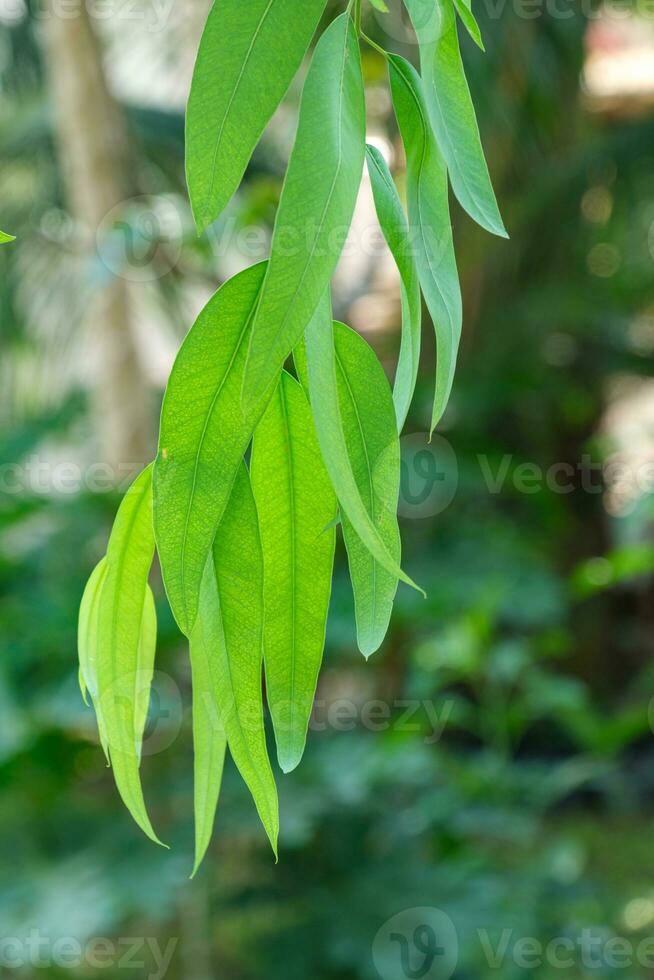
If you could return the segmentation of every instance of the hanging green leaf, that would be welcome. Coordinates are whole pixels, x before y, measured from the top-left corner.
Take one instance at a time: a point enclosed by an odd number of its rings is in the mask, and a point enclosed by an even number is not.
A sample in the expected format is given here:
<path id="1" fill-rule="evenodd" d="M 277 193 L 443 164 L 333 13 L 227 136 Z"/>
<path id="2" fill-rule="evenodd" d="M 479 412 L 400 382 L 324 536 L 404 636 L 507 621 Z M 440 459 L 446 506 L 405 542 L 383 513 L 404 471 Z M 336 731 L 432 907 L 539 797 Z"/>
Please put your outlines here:
<path id="1" fill-rule="evenodd" d="M 251 336 L 243 393 L 245 405 L 256 401 L 259 392 L 277 378 L 286 358 L 300 338 L 331 278 L 349 229 L 361 179 L 365 147 L 365 102 L 359 49 L 353 22 L 347 13 L 336 18 L 322 36 L 315 50 L 303 93 L 297 134 L 282 193 L 273 235 L 271 255 Z"/>
<path id="2" fill-rule="evenodd" d="M 319 307 L 305 332 L 308 381 L 313 415 L 322 455 L 340 504 L 341 513 L 347 517 L 364 545 L 388 573 L 422 592 L 412 579 L 403 572 L 371 516 L 361 496 L 353 463 L 349 456 L 348 439 L 345 432 L 340 403 L 335 338 L 336 333 L 350 328 L 332 322 L 329 295 L 322 297 Z M 397 433 L 394 422 L 391 431 L 387 433 L 387 445 L 392 448 Z M 378 491 L 381 499 L 387 499 L 387 490 L 381 486 Z M 347 363 L 345 370 L 362 370 Z M 386 471 L 382 468 L 379 477 L 383 480 Z M 350 380 L 351 387 L 359 386 Z"/>
<path id="3" fill-rule="evenodd" d="M 405 0 L 419 42 L 421 66 L 429 114 L 439 145 L 448 167 L 453 190 L 462 206 L 475 221 L 492 233 L 503 237 L 507 237 L 497 204 L 484 155 L 475 113 L 460 53 L 455 11 L 451 0 Z"/>
<path id="4" fill-rule="evenodd" d="M 98 695 L 97 674 L 97 656 L 99 596 L 106 574 L 107 558 L 103 557 L 93 570 L 85 588 L 80 606 L 78 624 L 79 681 L 83 700 L 88 704 L 86 693 L 90 694 L 95 711 L 101 744 L 108 760 L 107 738 Z"/>
<path id="5" fill-rule="evenodd" d="M 404 59 L 395 55 L 389 55 L 389 68 L 393 102 L 407 157 L 407 187 L 410 225 L 413 236 L 421 285 L 436 332 L 437 350 L 436 378 L 431 430 L 435 428 L 447 405 L 453 382 L 462 324 L 461 294 L 454 251 L 449 210 L 446 168 L 432 132 L 422 91 L 422 83 L 415 69 Z"/>
<path id="6" fill-rule="evenodd" d="M 255 427 L 267 403 L 267 395 L 260 395 L 244 412 L 241 406 L 241 388 L 252 315 L 266 267 L 262 263 L 244 271 L 225 284 L 207 304 L 187 336 L 175 361 L 163 403 L 158 454 L 154 474 L 154 508 L 157 543 L 167 595 L 180 628 L 188 637 L 196 618 L 201 583 L 208 554 L 229 498 L 235 477 Z"/>
<path id="7" fill-rule="evenodd" d="M 225 736 L 232 756 L 253 797 L 260 817 L 276 855 L 279 824 L 277 794 L 266 745 L 263 715 L 262 687 L 263 627 L 263 560 L 256 507 L 246 465 L 241 463 L 225 515 L 218 529 L 203 577 L 200 609 L 190 642 L 195 697 L 205 703 L 204 721 L 198 731 L 196 777 L 198 792 L 196 799 L 196 869 L 206 849 L 218 794 L 211 768 L 220 754 L 221 740 Z"/>
<path id="8" fill-rule="evenodd" d="M 284 371 L 276 391 L 255 433 L 252 454 L 252 480 L 259 516 L 265 568 L 265 666 L 268 702 L 274 724 L 279 764 L 284 772 L 289 772 L 297 766 L 303 754 L 324 646 L 335 546 L 335 529 L 327 529 L 336 516 L 336 499 L 323 463 L 308 401 L 300 384 Z"/>
<path id="9" fill-rule="evenodd" d="M 200 232 L 221 213 L 238 187 L 256 144 L 299 68 L 324 9 L 326 0 L 303 0 L 301 15 L 294 4 L 284 0 L 215 0 L 204 29 L 196 61 L 187 109 L 186 167 L 189 192 L 196 223 Z"/>
<path id="10" fill-rule="evenodd" d="M 421 331 L 421 302 L 420 283 L 411 238 L 400 199 L 386 162 L 379 150 L 372 146 L 366 146 L 368 166 L 376 209 L 382 231 L 395 260 L 401 279 L 402 329 L 401 345 L 393 392 L 398 431 L 403 429 L 415 389 L 420 359 Z"/>
<path id="11" fill-rule="evenodd" d="M 481 33 L 478 23 L 472 11 L 471 0 L 454 0 L 455 7 L 463 24 L 471 37 L 481 50 L 485 50 Z"/>
<path id="12" fill-rule="evenodd" d="M 384 13 L 388 13 L 389 9 L 384 0 L 370 0 L 372 6 L 379 11 Z"/>
<path id="13" fill-rule="evenodd" d="M 8 243 L 15 240 L 15 236 L 0 231 L 0 244 Z"/>
<path id="14" fill-rule="evenodd" d="M 116 785 L 125 804 L 138 824 L 151 839 L 159 843 L 146 812 L 139 772 L 142 737 L 153 672 L 156 638 L 156 620 L 152 598 L 147 581 L 154 551 L 154 538 L 152 514 L 152 465 L 137 477 L 121 503 L 108 544 L 104 580 L 98 595 L 97 628 L 97 685 L 98 699 Z"/>

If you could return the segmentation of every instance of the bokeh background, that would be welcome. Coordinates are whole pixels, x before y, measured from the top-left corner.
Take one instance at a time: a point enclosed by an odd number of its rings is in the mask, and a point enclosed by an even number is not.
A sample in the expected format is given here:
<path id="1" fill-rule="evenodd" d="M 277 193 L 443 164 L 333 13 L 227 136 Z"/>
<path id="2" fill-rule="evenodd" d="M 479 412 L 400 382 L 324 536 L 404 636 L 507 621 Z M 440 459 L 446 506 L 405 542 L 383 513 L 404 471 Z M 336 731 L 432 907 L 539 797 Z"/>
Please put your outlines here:
<path id="1" fill-rule="evenodd" d="M 456 243 L 464 294 L 465 330 L 455 393 L 438 437 L 426 444 L 434 340 L 426 321 L 423 375 L 403 444 L 402 524 L 406 569 L 428 589 L 427 602 L 402 586 L 388 641 L 367 665 L 357 652 L 343 550 L 339 551 L 323 676 L 306 756 L 298 772 L 279 778 L 282 819 L 280 862 L 275 866 L 247 793 L 231 767 L 226 775 L 212 848 L 197 880 L 189 882 L 193 840 L 189 669 L 187 652 L 156 581 L 160 629 L 157 674 L 142 774 L 155 825 L 172 850 L 157 849 L 142 836 L 120 804 L 76 683 L 76 612 L 84 581 L 102 553 L 124 480 L 154 453 L 159 403 L 174 353 L 202 304 L 227 276 L 265 256 L 296 119 L 300 78 L 263 137 L 237 198 L 203 238 L 195 238 L 183 181 L 183 111 L 207 0 L 50 0 L 0 0 L 0 227 L 19 238 L 0 250 L 0 975 L 76 977 L 123 974 L 190 980 L 373 980 L 615 976 L 637 980 L 654 975 L 654 605 L 654 13 L 651 4 L 477 0 L 487 56 L 462 37 L 462 49 L 510 242 L 486 236 L 453 204 Z M 381 246 L 365 178 L 348 253 L 335 278 L 336 310 L 367 337 L 391 373 L 398 346 L 399 288 L 392 262 Z M 384 151 L 402 187 L 403 162 L 380 56 L 365 50 L 370 139 Z M 393 0 L 390 15 L 365 11 L 369 35 L 415 60 L 418 52 Z"/>

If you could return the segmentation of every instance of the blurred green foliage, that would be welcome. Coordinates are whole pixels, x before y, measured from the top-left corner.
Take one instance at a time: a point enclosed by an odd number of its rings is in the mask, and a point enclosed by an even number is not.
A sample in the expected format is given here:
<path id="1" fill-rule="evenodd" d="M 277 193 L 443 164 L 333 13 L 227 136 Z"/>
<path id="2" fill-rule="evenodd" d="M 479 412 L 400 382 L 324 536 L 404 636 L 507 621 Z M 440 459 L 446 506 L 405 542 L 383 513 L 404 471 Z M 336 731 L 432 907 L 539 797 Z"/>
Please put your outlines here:
<path id="1" fill-rule="evenodd" d="M 442 433 L 456 452 L 457 494 L 441 514 L 402 521 L 406 568 L 428 589 L 427 601 L 402 588 L 389 641 L 368 665 L 357 655 L 342 553 L 332 606 L 325 671 L 308 751 L 300 770 L 279 780 L 282 817 L 280 864 L 275 868 L 251 803 L 231 771 L 227 774 L 211 853 L 197 882 L 187 883 L 192 861 L 190 705 L 188 657 L 158 588 L 160 650 L 143 776 L 156 827 L 174 847 L 166 854 L 142 838 L 119 802 L 76 685 L 76 610 L 85 579 L 102 550 L 117 501 L 114 496 L 3 492 L 0 502 L 0 841 L 0 937 L 26 937 L 34 928 L 49 939 L 140 936 L 179 939 L 167 977 L 373 979 L 372 943 L 383 922 L 405 908 L 438 907 L 452 918 L 459 936 L 458 977 L 651 976 L 648 967 L 585 966 L 578 957 L 568 971 L 520 967 L 508 953 L 500 971 L 489 968 L 478 929 L 493 937 L 578 938 L 584 929 L 637 943 L 654 925 L 654 862 L 650 840 L 654 771 L 652 744 L 652 495 L 617 514 L 606 508 L 607 487 L 588 491 L 581 479 L 615 451 L 603 422 L 612 384 L 651 376 L 651 353 L 633 324 L 651 312 L 652 116 L 607 118 L 589 111 L 580 94 L 585 18 L 520 18 L 509 8 L 496 20 L 479 8 L 488 55 L 482 59 L 465 37 L 461 40 L 510 242 L 491 240 L 455 211 L 466 315 L 461 371 Z M 26 328 L 20 298 L 31 264 L 45 255 L 60 269 L 65 242 L 52 238 L 53 217 L 64 209 L 53 151 L 35 19 L 30 16 L 1 31 L 0 178 L 13 192 L 2 204 L 2 220 L 20 239 L 0 253 L 0 300 L 3 359 L 14 370 L 39 355 L 39 340 Z M 1 394 L 0 460 L 23 463 L 44 444 L 76 445 L 89 435 L 86 396 L 77 390 L 56 401 L 43 389 L 19 391 L 17 384 Z M 183 193 L 182 117 L 131 105 L 127 110 L 136 155 L 134 193 Z M 234 209 L 236 224 L 271 223 L 282 167 L 274 147 L 263 146 Z M 173 300 L 176 277 L 216 278 L 210 245 L 187 240 L 178 269 L 159 283 L 179 333 L 187 324 Z M 516 467 L 534 463 L 544 475 L 561 462 L 573 468 L 569 493 L 541 478 L 534 492 L 521 492 Z M 430 391 L 426 372 L 411 422 L 416 433 L 426 428 Z M 436 439 L 434 457 L 454 480 L 450 457 Z M 24 975 L 69 976 L 71 971 L 49 964 Z M 407 480 L 420 478 L 414 453 L 406 452 Z M 372 82 L 383 74 L 375 55 L 365 61 Z M 488 476 L 507 471 L 501 487 L 489 489 Z M 384 15 L 370 17 L 369 32 L 379 34 Z M 82 965 L 74 976 L 87 977 L 103 971 Z"/>

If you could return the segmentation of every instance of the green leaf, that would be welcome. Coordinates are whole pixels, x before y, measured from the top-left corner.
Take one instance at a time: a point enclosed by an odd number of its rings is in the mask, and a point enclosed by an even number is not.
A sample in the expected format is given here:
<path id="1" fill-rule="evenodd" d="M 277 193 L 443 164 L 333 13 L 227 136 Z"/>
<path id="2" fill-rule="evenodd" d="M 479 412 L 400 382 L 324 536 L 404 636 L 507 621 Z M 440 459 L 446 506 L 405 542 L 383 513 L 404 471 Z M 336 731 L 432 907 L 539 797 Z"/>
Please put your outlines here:
<path id="1" fill-rule="evenodd" d="M 252 454 L 252 482 L 258 509 L 264 559 L 265 634 L 264 646 L 267 695 L 275 730 L 279 765 L 285 773 L 297 767 L 303 754 L 324 646 L 335 548 L 335 529 L 326 530 L 336 516 L 337 502 L 322 460 L 309 404 L 301 385 L 284 371 L 276 391 L 255 433 Z"/>
<path id="2" fill-rule="evenodd" d="M 293 3 L 283 0 L 215 0 L 208 17 L 199 47 L 188 103 L 186 127 L 186 158 L 187 180 L 196 224 L 200 232 L 219 215 L 239 186 L 253 151 L 266 126 L 287 90 L 301 63 L 325 7 L 325 0 L 303 0 L 301 16 Z"/>
<path id="3" fill-rule="evenodd" d="M 432 132 L 422 90 L 422 83 L 415 69 L 404 59 L 396 55 L 389 55 L 389 68 L 393 102 L 407 157 L 407 188 L 410 226 L 413 235 L 420 281 L 436 334 L 437 348 L 436 381 L 431 426 L 432 432 L 446 408 L 453 382 L 462 324 L 461 295 L 454 251 L 449 210 L 446 168 Z"/>
<path id="4" fill-rule="evenodd" d="M 400 487 L 400 448 L 393 401 L 386 376 L 376 356 L 365 340 L 349 328 L 337 323 L 333 326 L 340 408 L 348 454 L 362 501 L 380 538 L 398 566 L 401 560 L 401 543 L 397 517 L 397 509 Z M 355 602 L 358 646 L 367 658 L 379 648 L 387 632 L 398 584 L 398 576 L 388 572 L 371 554 L 344 513 L 342 523 Z"/>
<path id="5" fill-rule="evenodd" d="M 203 712 L 196 729 L 196 871 L 208 844 L 219 787 L 214 769 L 225 736 L 232 756 L 254 799 L 258 812 L 276 855 L 279 824 L 277 794 L 266 745 L 263 715 L 262 688 L 263 626 L 263 561 L 257 513 L 247 468 L 241 463 L 230 499 L 205 568 L 199 613 L 190 641 L 195 702 L 203 702 Z"/>
<path id="6" fill-rule="evenodd" d="M 97 626 L 97 679 L 100 713 L 105 727 L 110 759 L 119 793 L 137 823 L 152 840 L 161 843 L 155 834 L 145 808 L 139 772 L 141 745 L 153 672 L 156 638 L 156 619 L 152 597 L 147 581 L 154 553 L 154 537 L 152 515 L 152 466 L 148 466 L 135 480 L 121 503 L 108 544 L 104 578 L 98 599 Z"/>
<path id="7" fill-rule="evenodd" d="M 0 244 L 8 243 L 15 240 L 15 236 L 0 231 Z"/>
<path id="8" fill-rule="evenodd" d="M 109 761 L 106 733 L 101 711 L 101 706 L 98 696 L 97 671 L 97 654 L 99 597 L 106 574 L 107 558 L 103 557 L 93 570 L 85 588 L 80 606 L 78 624 L 78 647 L 80 688 L 84 701 L 88 705 L 87 694 L 90 694 L 95 711 L 101 744 L 108 761 Z"/>
<path id="9" fill-rule="evenodd" d="M 389 12 L 389 9 L 384 0 L 370 0 L 372 6 L 379 11 L 385 13 Z"/>
<path id="10" fill-rule="evenodd" d="M 207 558 L 230 495 L 233 483 L 255 427 L 267 403 L 268 394 L 264 393 L 244 411 L 241 406 L 241 388 L 252 315 L 266 267 L 263 263 L 246 270 L 227 282 L 208 303 L 187 336 L 175 361 L 163 403 L 158 454 L 154 474 L 154 508 L 157 542 L 167 594 L 179 627 L 188 637 L 196 618 L 201 584 Z"/>
<path id="11" fill-rule="evenodd" d="M 471 0 L 454 0 L 455 6 L 461 20 L 471 37 L 482 51 L 485 51 L 480 29 L 476 19 L 472 11 Z"/>
<path id="12" fill-rule="evenodd" d="M 325 294 L 305 334 L 308 381 L 314 420 L 323 458 L 338 498 L 342 513 L 349 521 L 365 546 L 387 572 L 422 592 L 409 576 L 402 571 L 396 558 L 390 551 L 361 496 L 353 463 L 349 455 L 348 441 L 341 412 L 335 341 L 335 332 L 350 329 L 332 322 L 329 295 Z M 387 443 L 391 448 L 397 437 L 395 423 L 387 434 Z M 348 364 L 344 366 L 346 371 L 367 370 L 369 366 L 367 360 L 358 367 Z M 350 387 L 358 389 L 358 383 L 350 378 Z M 380 497 L 386 500 L 386 492 L 380 492 Z"/>
<path id="13" fill-rule="evenodd" d="M 430 118 L 440 147 L 448 167 L 453 190 L 464 209 L 483 227 L 492 233 L 504 237 L 508 237 L 500 215 L 484 155 L 474 108 L 461 58 L 455 12 L 450 0 L 405 0 L 420 46 L 421 67 Z"/>
<path id="14" fill-rule="evenodd" d="M 336 18 L 322 36 L 315 50 L 302 97 L 297 135 L 283 189 L 274 230 L 270 260 L 253 326 L 243 391 L 244 402 L 249 405 L 271 381 L 277 378 L 286 358 L 299 340 L 331 278 L 350 226 L 362 174 L 365 145 L 365 102 L 359 48 L 353 23 L 348 14 Z"/>
<path id="15" fill-rule="evenodd" d="M 419 367 L 421 338 L 421 298 L 419 277 L 406 218 L 392 177 L 382 154 L 374 146 L 366 146 L 368 166 L 376 209 L 381 228 L 399 270 L 401 279 L 402 329 L 401 346 L 393 392 L 398 431 L 402 430 L 412 401 Z"/>

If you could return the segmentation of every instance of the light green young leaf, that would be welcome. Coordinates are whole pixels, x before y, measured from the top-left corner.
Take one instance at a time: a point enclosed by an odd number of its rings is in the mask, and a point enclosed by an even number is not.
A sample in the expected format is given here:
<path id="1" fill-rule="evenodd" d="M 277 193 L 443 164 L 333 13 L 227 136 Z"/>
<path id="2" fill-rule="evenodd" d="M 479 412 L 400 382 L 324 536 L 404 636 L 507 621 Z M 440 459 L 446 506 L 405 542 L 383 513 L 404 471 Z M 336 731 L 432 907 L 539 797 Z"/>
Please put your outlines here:
<path id="1" fill-rule="evenodd" d="M 274 725 L 279 765 L 285 773 L 297 767 L 303 754 L 324 646 L 335 548 L 335 529 L 326 529 L 335 519 L 337 502 L 322 460 L 309 404 L 301 385 L 287 373 L 283 372 L 275 394 L 255 432 L 251 463 L 252 482 L 258 509 L 264 559 L 265 609 L 264 653 L 268 701 Z"/>
<path id="2" fill-rule="evenodd" d="M 485 51 L 480 29 L 477 21 L 472 11 L 471 0 L 454 0 L 455 7 L 463 24 L 471 37 L 481 50 Z"/>
<path id="3" fill-rule="evenodd" d="M 398 566 L 401 560 L 401 543 L 397 517 L 397 509 L 400 487 L 400 448 L 393 401 L 386 376 L 376 356 L 365 340 L 354 331 L 337 322 L 334 326 L 334 340 L 341 416 L 348 454 L 362 501 L 381 539 Z M 387 632 L 398 583 L 398 576 L 389 572 L 372 555 L 362 541 L 347 516 L 343 513 L 342 526 L 354 596 L 358 644 L 366 659 L 379 648 Z"/>
<path id="4" fill-rule="evenodd" d="M 392 554 L 362 499 L 350 455 L 341 412 L 334 332 L 349 329 L 332 322 L 329 295 L 325 294 L 305 334 L 308 381 L 314 420 L 324 461 L 339 501 L 342 516 L 346 516 L 366 548 L 386 571 L 421 592 L 423 592 L 400 567 L 396 557 Z M 397 437 L 395 423 L 388 435 L 389 446 Z M 386 500 L 386 492 L 380 487 L 379 496 Z"/>
<path id="5" fill-rule="evenodd" d="M 359 48 L 353 23 L 348 14 L 341 14 L 326 30 L 316 47 L 303 92 L 297 135 L 283 189 L 274 230 L 270 260 L 253 326 L 243 391 L 244 404 L 250 405 L 271 381 L 276 380 L 286 358 L 299 340 L 331 278 L 350 226 L 362 174 L 365 145 L 365 102 Z"/>
<path id="6" fill-rule="evenodd" d="M 154 474 L 154 509 L 157 543 L 167 595 L 180 628 L 188 637 L 196 618 L 201 583 L 207 559 L 242 459 L 274 385 L 243 411 L 241 404 L 241 388 L 252 314 L 267 265 L 263 263 L 246 270 L 227 282 L 208 303 L 187 335 L 173 367 L 163 404 L 158 454 Z"/>
<path id="7" fill-rule="evenodd" d="M 98 617 L 99 597 L 106 573 L 107 558 L 103 557 L 91 573 L 84 591 L 80 606 L 78 624 L 78 647 L 80 688 L 84 701 L 88 705 L 87 692 L 91 697 L 96 715 L 101 744 L 108 761 L 107 739 L 98 696 L 97 667 Z"/>
<path id="8" fill-rule="evenodd" d="M 366 146 L 368 166 L 376 209 L 382 231 L 395 260 L 401 279 L 402 329 L 401 345 L 393 392 L 398 431 L 402 430 L 412 401 L 419 367 L 421 338 L 421 297 L 419 276 L 407 223 L 400 199 L 388 167 L 381 153 L 374 146 Z"/>
<path id="9" fill-rule="evenodd" d="M 222 781 L 227 741 L 217 704 L 216 691 L 212 676 L 211 662 L 214 651 L 207 651 L 202 643 L 194 641 L 195 634 L 201 629 L 197 620 L 190 643 L 192 670 L 192 716 L 194 759 L 194 808 L 195 830 L 195 856 L 191 879 L 195 876 L 203 860 L 211 840 Z"/>
<path id="10" fill-rule="evenodd" d="M 221 749 L 221 740 L 225 735 L 232 756 L 253 797 L 258 812 L 276 855 L 279 824 L 277 794 L 266 745 L 263 715 L 262 690 L 263 626 L 264 616 L 263 583 L 264 568 L 257 513 L 247 468 L 241 463 L 224 517 L 218 529 L 203 579 L 199 613 L 190 641 L 195 699 L 205 702 L 202 725 L 197 731 L 196 752 L 196 822 L 196 869 L 201 860 L 210 835 L 217 794 L 211 770 Z"/>
<path id="11" fill-rule="evenodd" d="M 484 155 L 474 108 L 461 58 L 453 0 L 405 0 L 420 46 L 421 67 L 430 119 L 449 171 L 453 190 L 461 205 L 475 221 L 492 233 L 504 237 L 508 237 L 500 215 Z"/>
<path id="12" fill-rule="evenodd" d="M 0 244 L 8 243 L 15 240 L 15 236 L 0 231 Z"/>
<path id="13" fill-rule="evenodd" d="M 414 68 L 401 56 L 389 55 L 389 70 L 393 102 L 407 157 L 407 189 L 410 221 L 421 285 L 436 332 L 437 350 L 436 378 L 431 431 L 436 427 L 447 405 L 453 381 L 462 325 L 461 295 L 453 243 L 449 209 L 446 167 L 433 135 L 424 99 L 421 80 Z"/>
<path id="14" fill-rule="evenodd" d="M 372 6 L 381 12 L 386 13 L 390 10 L 384 1 L 385 0 L 370 0 Z"/>
<path id="15" fill-rule="evenodd" d="M 152 466 L 148 466 L 135 480 L 121 503 L 108 544 L 105 575 L 98 599 L 97 628 L 97 681 L 100 712 L 105 727 L 110 759 L 119 793 L 137 823 L 152 840 L 161 843 L 155 834 L 146 811 L 139 774 L 140 751 L 153 671 L 156 636 L 156 621 L 153 602 L 147 581 L 154 553 L 154 538 L 152 514 Z"/>
<path id="16" fill-rule="evenodd" d="M 325 0 L 303 0 L 301 15 L 295 3 L 281 0 L 215 0 L 208 17 L 199 47 L 188 103 L 186 123 L 186 165 L 188 186 L 195 220 L 200 232 L 220 214 L 238 187 L 256 144 L 298 70 L 325 7 Z"/>

